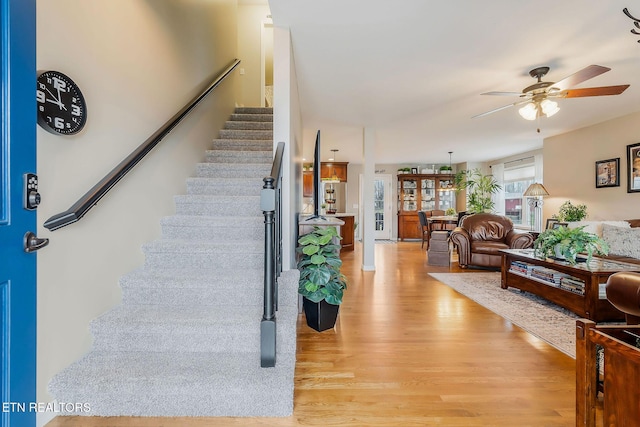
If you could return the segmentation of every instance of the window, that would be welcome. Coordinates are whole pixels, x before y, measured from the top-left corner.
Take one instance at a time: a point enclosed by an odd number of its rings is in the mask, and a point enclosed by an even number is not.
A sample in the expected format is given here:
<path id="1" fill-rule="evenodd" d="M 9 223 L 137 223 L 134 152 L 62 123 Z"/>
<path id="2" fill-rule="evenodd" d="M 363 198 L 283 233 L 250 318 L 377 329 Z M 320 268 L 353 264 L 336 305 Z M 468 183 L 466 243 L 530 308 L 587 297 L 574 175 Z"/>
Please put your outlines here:
<path id="1" fill-rule="evenodd" d="M 505 215 L 509 217 L 515 225 L 529 227 L 533 227 L 532 221 L 534 218 L 531 213 L 526 199 L 522 195 L 526 190 L 535 180 L 535 169 L 532 157 L 530 163 L 518 162 L 518 165 L 510 167 L 506 163 L 503 176 L 504 200 Z"/>

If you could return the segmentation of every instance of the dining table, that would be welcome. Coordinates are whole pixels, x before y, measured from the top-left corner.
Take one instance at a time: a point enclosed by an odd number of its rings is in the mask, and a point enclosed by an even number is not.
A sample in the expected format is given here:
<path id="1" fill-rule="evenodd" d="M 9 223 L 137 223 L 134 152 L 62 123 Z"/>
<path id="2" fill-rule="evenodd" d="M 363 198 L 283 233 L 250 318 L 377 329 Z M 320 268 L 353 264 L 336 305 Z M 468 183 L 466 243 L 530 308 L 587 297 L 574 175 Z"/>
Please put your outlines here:
<path id="1" fill-rule="evenodd" d="M 429 230 L 429 234 L 434 231 L 451 230 L 457 226 L 458 222 L 458 216 L 456 215 L 454 216 L 444 215 L 442 216 L 435 216 L 427 217 L 427 221 Z"/>

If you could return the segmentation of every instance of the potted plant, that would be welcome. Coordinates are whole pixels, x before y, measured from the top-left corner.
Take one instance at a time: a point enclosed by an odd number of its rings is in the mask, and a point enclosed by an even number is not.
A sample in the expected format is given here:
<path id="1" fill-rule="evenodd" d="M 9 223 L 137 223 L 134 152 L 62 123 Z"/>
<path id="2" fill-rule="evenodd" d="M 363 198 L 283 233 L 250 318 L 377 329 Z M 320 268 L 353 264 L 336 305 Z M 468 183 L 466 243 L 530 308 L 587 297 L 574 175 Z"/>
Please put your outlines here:
<path id="1" fill-rule="evenodd" d="M 577 255 L 583 253 L 587 254 L 587 264 L 591 261 L 593 254 L 607 255 L 609 250 L 608 244 L 602 239 L 595 234 L 589 233 L 584 231 L 585 226 L 570 228 L 561 226 L 556 228 L 546 230 L 540 234 L 534 243 L 534 252 L 536 256 L 542 255 L 548 257 L 553 257 L 567 260 L 570 264 L 575 264 Z"/>
<path id="2" fill-rule="evenodd" d="M 347 286 L 346 277 L 339 271 L 342 264 L 338 251 L 340 246 L 334 243 L 334 239 L 340 239 L 336 227 L 331 226 L 327 227 L 314 227 L 313 231 L 304 235 L 299 238 L 297 251 L 300 255 L 297 266 L 300 271 L 299 292 L 303 297 L 303 306 L 308 326 L 320 332 L 324 330 L 333 328 L 337 318 L 339 306 L 342 302 L 343 294 Z"/>
<path id="3" fill-rule="evenodd" d="M 439 170 L 441 174 L 450 174 L 452 171 L 452 167 L 447 165 L 442 165 L 444 166 L 440 166 Z"/>
<path id="4" fill-rule="evenodd" d="M 447 208 L 445 211 L 445 215 L 448 216 L 453 216 L 457 215 L 456 210 L 453 208 Z"/>
<path id="5" fill-rule="evenodd" d="M 569 199 L 560 206 L 558 214 L 552 215 L 552 218 L 556 219 L 560 222 L 573 222 L 582 221 L 587 215 L 587 209 L 586 205 L 582 204 L 578 205 L 573 205 Z"/>
<path id="6" fill-rule="evenodd" d="M 472 170 L 464 170 L 457 173 L 454 177 L 456 191 L 458 192 L 464 189 L 468 190 L 467 212 L 472 213 L 493 212 L 495 205 L 491 196 L 501 190 L 501 186 L 492 175 L 484 175 L 480 169 L 477 168 Z"/>

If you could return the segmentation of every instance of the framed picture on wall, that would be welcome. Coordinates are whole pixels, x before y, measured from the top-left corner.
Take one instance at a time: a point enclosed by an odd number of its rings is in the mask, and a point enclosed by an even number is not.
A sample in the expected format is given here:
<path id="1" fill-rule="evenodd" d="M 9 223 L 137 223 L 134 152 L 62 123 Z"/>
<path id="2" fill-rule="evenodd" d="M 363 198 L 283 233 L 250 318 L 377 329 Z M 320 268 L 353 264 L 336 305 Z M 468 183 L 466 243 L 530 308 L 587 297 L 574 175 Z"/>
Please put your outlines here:
<path id="1" fill-rule="evenodd" d="M 416 168 L 411 168 L 411 172 L 412 174 L 416 174 L 418 173 L 418 169 Z"/>
<path id="2" fill-rule="evenodd" d="M 620 185 L 619 178 L 619 164 L 620 158 L 616 158 L 614 159 L 601 160 L 595 162 L 596 188 L 615 187 Z"/>
<path id="3" fill-rule="evenodd" d="M 627 186 L 627 193 L 640 192 L 640 143 L 635 144 L 627 145 L 627 173 L 628 177 Z"/>

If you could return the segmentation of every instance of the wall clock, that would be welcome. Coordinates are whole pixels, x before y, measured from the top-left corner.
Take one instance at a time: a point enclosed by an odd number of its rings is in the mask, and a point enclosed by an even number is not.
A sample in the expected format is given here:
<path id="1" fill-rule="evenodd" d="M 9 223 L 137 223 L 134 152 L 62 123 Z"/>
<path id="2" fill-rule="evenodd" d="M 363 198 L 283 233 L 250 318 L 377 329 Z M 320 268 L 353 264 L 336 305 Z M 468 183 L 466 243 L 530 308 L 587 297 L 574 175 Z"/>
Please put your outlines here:
<path id="1" fill-rule="evenodd" d="M 85 101 L 81 91 L 71 78 L 58 71 L 44 71 L 39 74 L 37 80 L 37 94 L 38 124 L 47 131 L 55 134 L 70 135 L 78 133 L 85 126 L 87 115 L 87 110 Z"/>

